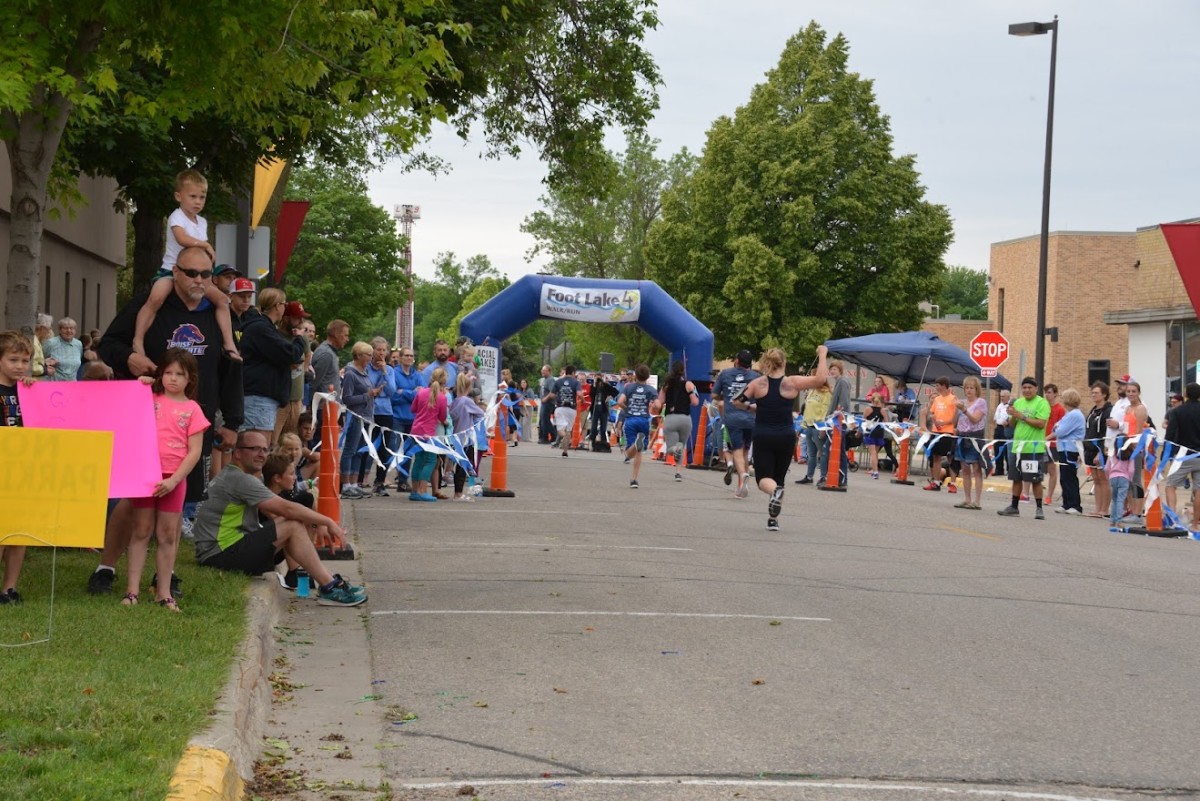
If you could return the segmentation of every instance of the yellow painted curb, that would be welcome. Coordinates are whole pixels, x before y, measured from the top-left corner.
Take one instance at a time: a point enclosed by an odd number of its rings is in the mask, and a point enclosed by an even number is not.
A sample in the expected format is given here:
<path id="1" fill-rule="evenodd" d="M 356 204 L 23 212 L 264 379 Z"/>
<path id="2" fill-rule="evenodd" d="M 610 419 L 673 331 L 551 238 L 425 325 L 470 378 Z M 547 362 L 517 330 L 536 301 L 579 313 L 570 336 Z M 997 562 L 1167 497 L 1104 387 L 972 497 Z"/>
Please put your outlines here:
<path id="1" fill-rule="evenodd" d="M 220 750 L 198 746 L 189 746 L 185 751 L 170 782 L 170 789 L 165 801 L 238 801 L 243 796 L 244 784 L 229 755 Z"/>

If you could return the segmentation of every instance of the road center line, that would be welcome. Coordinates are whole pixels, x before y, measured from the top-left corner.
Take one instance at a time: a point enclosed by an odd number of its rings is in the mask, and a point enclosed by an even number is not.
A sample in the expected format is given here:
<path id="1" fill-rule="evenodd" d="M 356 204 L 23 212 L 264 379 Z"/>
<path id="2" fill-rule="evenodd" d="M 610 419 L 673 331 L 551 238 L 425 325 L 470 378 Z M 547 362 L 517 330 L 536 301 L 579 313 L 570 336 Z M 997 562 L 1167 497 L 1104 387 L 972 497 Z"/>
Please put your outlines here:
<path id="1" fill-rule="evenodd" d="M 965 534 L 979 538 L 996 541 L 1000 541 L 1002 538 L 998 536 L 990 535 L 975 531 L 958 527 L 945 525 L 938 525 L 939 529 Z"/>
<path id="2" fill-rule="evenodd" d="M 550 542 L 532 542 L 522 543 L 500 542 L 436 541 L 405 542 L 405 546 L 416 547 L 482 547 L 505 548 L 550 548 L 594 550 L 599 549 L 667 551 L 692 552 L 692 548 L 648 546 L 590 545 L 582 544 L 565 544 Z"/>
<path id="3" fill-rule="evenodd" d="M 974 788 L 927 786 L 862 782 L 836 782 L 807 780 L 739 779 L 666 777 L 624 778 L 557 776 L 552 779 L 463 779 L 451 782 L 400 783 L 404 789 L 421 790 L 453 789 L 466 785 L 478 787 L 527 786 L 542 787 L 584 785 L 636 786 L 680 786 L 761 788 L 812 788 L 856 791 L 897 791 L 918 794 L 933 794 L 1014 799 L 1028 799 L 1032 801 L 1117 801 L 1109 798 L 1014 790 L 1007 788 Z"/>
<path id="4" fill-rule="evenodd" d="M 831 622 L 830 618 L 744 614 L 702 613 L 689 613 L 646 611 L 640 612 L 604 611 L 544 610 L 381 610 L 371 612 L 371 616 L 414 615 L 453 615 L 536 616 L 579 616 L 598 617 L 607 616 L 689 618 L 714 619 L 741 619 L 816 622 Z"/>

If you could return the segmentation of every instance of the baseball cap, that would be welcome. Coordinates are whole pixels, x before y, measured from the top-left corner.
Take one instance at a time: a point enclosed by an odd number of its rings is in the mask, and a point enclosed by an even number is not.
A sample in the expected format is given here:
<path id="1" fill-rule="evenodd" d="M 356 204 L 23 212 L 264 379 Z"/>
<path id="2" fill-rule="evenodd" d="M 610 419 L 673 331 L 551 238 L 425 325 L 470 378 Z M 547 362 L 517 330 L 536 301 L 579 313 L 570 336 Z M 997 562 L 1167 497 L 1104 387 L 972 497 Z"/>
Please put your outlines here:
<path id="1" fill-rule="evenodd" d="M 752 363 L 753 357 L 750 351 L 744 349 L 739 351 L 736 357 L 736 361 L 741 365 L 748 366 Z"/>
<path id="2" fill-rule="evenodd" d="M 300 301 L 288 301 L 285 306 L 284 317 L 311 317 L 311 314 L 305 311 Z"/>
<path id="3" fill-rule="evenodd" d="M 243 277 L 241 271 L 229 264 L 218 264 L 213 269 L 213 276 L 215 277 L 230 273 L 231 273 L 239 277 Z"/>
<path id="4" fill-rule="evenodd" d="M 1128 374 L 1126 374 L 1121 377 L 1117 378 L 1115 383 L 1122 384 L 1126 384 L 1137 383 L 1135 378 Z"/>
<path id="5" fill-rule="evenodd" d="M 239 277 L 234 280 L 231 289 L 231 293 L 255 292 L 255 287 L 252 281 L 243 277 Z"/>

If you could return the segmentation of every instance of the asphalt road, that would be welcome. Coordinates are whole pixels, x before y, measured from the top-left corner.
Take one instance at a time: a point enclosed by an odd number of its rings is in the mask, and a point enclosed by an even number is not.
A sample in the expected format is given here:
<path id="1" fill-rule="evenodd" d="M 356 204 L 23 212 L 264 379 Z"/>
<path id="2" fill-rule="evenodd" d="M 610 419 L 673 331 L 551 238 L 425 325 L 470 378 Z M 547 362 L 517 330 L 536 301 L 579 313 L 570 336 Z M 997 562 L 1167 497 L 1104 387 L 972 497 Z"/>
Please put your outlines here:
<path id="1" fill-rule="evenodd" d="M 952 509 L 957 497 L 854 475 L 845 495 L 788 484 L 779 533 L 766 532 L 765 495 L 735 500 L 717 472 L 688 470 L 678 484 L 664 465 L 647 464 L 636 492 L 619 455 L 576 453 L 564 460 L 548 447 L 528 444 L 510 452 L 509 483 L 517 498 L 419 504 L 400 497 L 357 501 L 348 512 L 363 552 L 362 573 L 371 592 L 362 654 L 345 655 L 382 698 L 354 713 L 378 770 L 399 798 L 453 798 L 466 786 L 481 798 L 660 799 L 668 798 L 903 799 L 965 795 L 975 798 L 1185 798 L 1200 794 L 1200 762 L 1190 753 L 1200 736 L 1200 543 L 1111 534 L 1103 521 L 1052 514 L 1035 522 L 1030 505 L 1017 520 L 994 514 L 1007 499 L 988 492 L 982 512 Z"/>

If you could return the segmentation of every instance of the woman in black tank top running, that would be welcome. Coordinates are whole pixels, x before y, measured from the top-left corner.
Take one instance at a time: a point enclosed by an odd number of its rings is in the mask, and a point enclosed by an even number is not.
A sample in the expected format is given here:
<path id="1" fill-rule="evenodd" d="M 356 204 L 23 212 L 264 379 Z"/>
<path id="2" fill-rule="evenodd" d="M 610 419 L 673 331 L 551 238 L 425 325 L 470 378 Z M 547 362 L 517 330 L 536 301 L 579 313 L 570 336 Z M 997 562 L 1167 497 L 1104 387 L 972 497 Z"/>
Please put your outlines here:
<path id="1" fill-rule="evenodd" d="M 827 382 L 826 349 L 823 345 L 817 348 L 818 365 L 811 376 L 785 376 L 786 355 L 781 349 L 771 348 L 762 356 L 758 369 L 764 374 L 748 384 L 741 397 L 733 400 L 738 407 L 755 412 L 755 423 L 753 431 L 753 452 L 756 476 L 760 490 L 769 496 L 767 530 L 779 531 L 778 518 L 782 509 L 783 487 L 795 449 L 796 438 L 792 414 L 793 407 L 801 392 L 818 387 Z"/>

